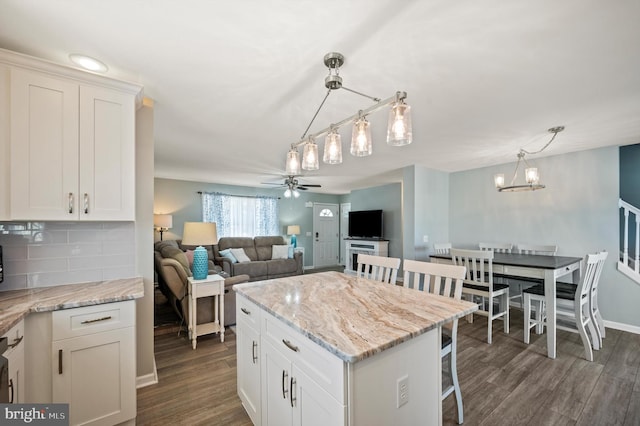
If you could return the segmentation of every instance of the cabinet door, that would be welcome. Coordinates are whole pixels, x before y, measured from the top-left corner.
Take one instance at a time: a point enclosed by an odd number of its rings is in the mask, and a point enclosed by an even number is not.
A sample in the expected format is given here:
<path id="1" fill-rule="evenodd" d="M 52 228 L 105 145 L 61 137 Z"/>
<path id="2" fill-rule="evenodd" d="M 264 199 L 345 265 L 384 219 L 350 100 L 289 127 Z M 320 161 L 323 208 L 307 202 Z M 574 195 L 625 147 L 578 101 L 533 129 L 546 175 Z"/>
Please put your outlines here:
<path id="1" fill-rule="evenodd" d="M 134 418 L 136 413 L 135 368 L 134 345 L 135 332 L 133 327 L 129 327 L 52 342 L 53 354 L 52 358 L 53 370 L 52 390 L 54 403 L 69 403 L 70 424 L 112 425 Z"/>
<path id="2" fill-rule="evenodd" d="M 28 220 L 65 220 L 78 219 L 78 85 L 62 80 L 27 71 L 12 69 L 11 74 L 11 215 L 13 219 Z"/>
<path id="3" fill-rule="evenodd" d="M 79 162 L 80 184 L 79 193 L 80 219 L 93 220 L 135 220 L 135 105 L 133 96 L 107 89 L 88 86 L 80 86 L 80 135 Z"/>
<path id="4" fill-rule="evenodd" d="M 9 402 L 16 404 L 25 402 L 24 395 L 24 344 L 22 343 L 4 356 L 8 359 L 9 365 Z"/>
<path id="5" fill-rule="evenodd" d="M 313 380 L 306 375 L 302 370 L 294 365 L 292 370 L 294 379 L 291 391 L 293 403 L 293 426 L 324 426 L 328 425 L 337 426 L 346 425 L 346 406 L 342 405 L 332 397 Z"/>
<path id="6" fill-rule="evenodd" d="M 290 426 L 292 423 L 292 403 L 290 399 L 291 373 L 291 362 L 277 350 L 267 341 L 263 338 L 262 346 L 262 425 L 267 426 Z"/>
<path id="7" fill-rule="evenodd" d="M 260 366 L 260 334 L 242 321 L 237 324 L 237 360 L 238 394 L 244 407 L 255 426 L 261 425 Z"/>

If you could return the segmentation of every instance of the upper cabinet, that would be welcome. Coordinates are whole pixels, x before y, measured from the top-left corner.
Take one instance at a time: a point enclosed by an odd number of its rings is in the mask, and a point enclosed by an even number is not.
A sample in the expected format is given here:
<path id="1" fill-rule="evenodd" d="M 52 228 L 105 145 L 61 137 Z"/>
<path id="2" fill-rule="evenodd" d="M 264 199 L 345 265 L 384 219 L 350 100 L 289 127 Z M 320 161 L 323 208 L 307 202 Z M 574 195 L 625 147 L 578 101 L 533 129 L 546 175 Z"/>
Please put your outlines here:
<path id="1" fill-rule="evenodd" d="M 135 113 L 137 96 L 140 92 L 139 86 L 129 87 L 124 83 L 70 69 L 67 75 L 29 67 L 11 66 L 8 79 L 10 120 L 9 144 L 10 160 L 8 209 L 10 220 L 56 220 L 131 221 L 135 219 Z"/>

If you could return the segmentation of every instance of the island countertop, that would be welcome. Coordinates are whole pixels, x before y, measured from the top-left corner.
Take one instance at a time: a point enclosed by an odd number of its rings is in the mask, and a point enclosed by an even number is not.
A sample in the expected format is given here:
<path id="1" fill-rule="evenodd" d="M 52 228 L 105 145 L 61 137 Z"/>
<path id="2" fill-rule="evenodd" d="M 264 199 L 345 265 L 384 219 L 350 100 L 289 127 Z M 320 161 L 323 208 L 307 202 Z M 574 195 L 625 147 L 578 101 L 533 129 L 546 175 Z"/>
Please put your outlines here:
<path id="1" fill-rule="evenodd" d="M 44 312 L 135 299 L 145 296 L 142 277 L 134 278 L 84 283 L 20 290 L 12 290 L 0 293 L 0 335 L 5 333 L 27 315 L 33 312 Z"/>
<path id="2" fill-rule="evenodd" d="M 324 272 L 234 285 L 233 289 L 241 296 L 246 298 L 331 352 L 346 362 L 356 362 L 422 334 L 452 320 L 476 311 L 478 305 L 407 288 L 383 283 L 337 272 Z"/>

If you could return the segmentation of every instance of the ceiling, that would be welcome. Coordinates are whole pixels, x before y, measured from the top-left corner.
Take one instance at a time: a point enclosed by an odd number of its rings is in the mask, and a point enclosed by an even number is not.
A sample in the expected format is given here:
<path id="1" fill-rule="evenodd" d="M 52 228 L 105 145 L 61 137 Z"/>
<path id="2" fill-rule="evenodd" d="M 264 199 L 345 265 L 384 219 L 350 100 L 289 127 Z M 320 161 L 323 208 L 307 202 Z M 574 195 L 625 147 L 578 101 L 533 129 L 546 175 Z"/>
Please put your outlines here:
<path id="1" fill-rule="evenodd" d="M 604 146 L 640 143 L 640 0 L 569 0 L 565 1 L 439 0 L 297 0 L 191 1 L 147 0 L 1 0 L 0 5 L 0 47 L 69 65 L 69 53 L 85 53 L 109 65 L 107 76 L 143 84 L 145 95 L 154 100 L 156 177 L 261 187 L 262 182 L 283 181 L 285 156 L 291 144 L 299 141 L 325 94 L 324 79 L 328 72 L 322 61 L 325 54 L 336 50 L 347 58 L 340 71 L 344 86 L 383 99 L 405 90 L 413 115 L 413 144 L 400 148 L 385 145 L 387 109 L 371 115 L 374 145 L 371 157 L 356 158 L 347 153 L 351 127 L 342 127 L 344 163 L 324 166 L 299 178 L 302 183 L 323 185 L 312 191 L 338 194 L 398 180 L 399 169 L 413 164 L 453 172 L 515 161 L 520 147 L 535 151 L 549 140 L 548 128 L 562 124 L 567 127 L 541 155 L 553 155 Z M 310 131 L 318 131 L 371 105 L 372 101 L 341 89 L 331 93 Z"/>

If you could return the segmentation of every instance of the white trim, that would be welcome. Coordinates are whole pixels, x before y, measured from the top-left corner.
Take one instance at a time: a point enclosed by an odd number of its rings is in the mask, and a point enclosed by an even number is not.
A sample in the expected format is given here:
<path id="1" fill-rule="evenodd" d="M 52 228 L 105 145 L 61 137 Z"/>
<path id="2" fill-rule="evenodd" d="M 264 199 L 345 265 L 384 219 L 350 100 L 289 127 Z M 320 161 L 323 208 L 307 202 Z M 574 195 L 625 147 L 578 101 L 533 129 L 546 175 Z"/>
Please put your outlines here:
<path id="1" fill-rule="evenodd" d="M 618 261 L 617 266 L 618 271 L 619 271 L 635 282 L 639 284 L 640 284 L 640 274 L 637 273 L 632 269 L 620 261 Z"/>
<path id="2" fill-rule="evenodd" d="M 158 377 L 156 364 L 155 357 L 153 359 L 153 372 L 143 376 L 138 376 L 136 379 L 136 389 L 142 388 L 148 386 L 156 384 L 159 382 Z"/>
<path id="3" fill-rule="evenodd" d="M 605 327 L 614 329 L 640 335 L 640 326 L 636 326 L 622 323 L 605 320 L 604 321 Z"/>

